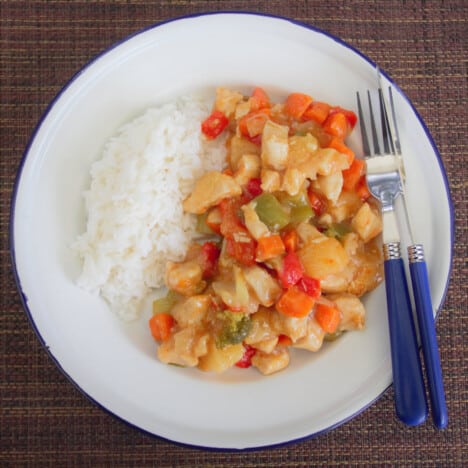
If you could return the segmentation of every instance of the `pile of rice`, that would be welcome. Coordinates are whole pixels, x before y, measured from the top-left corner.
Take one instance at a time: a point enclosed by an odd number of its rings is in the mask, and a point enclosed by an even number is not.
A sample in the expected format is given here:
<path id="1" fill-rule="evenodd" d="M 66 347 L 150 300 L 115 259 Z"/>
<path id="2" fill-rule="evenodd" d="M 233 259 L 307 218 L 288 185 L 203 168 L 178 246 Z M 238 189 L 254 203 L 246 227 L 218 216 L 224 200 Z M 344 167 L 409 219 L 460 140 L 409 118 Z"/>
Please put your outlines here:
<path id="1" fill-rule="evenodd" d="M 106 145 L 101 158 L 91 166 L 91 188 L 84 194 L 88 217 L 86 232 L 77 239 L 73 247 L 83 259 L 83 269 L 77 283 L 88 291 L 101 294 L 120 318 L 130 320 L 137 318 L 145 298 L 152 290 L 163 285 L 165 268 L 167 260 L 178 261 L 183 259 L 189 243 L 195 234 L 195 216 L 183 213 L 182 202 L 190 193 L 196 180 L 206 171 L 222 169 L 226 157 L 225 142 L 221 137 L 209 143 L 202 136 L 200 130 L 201 121 L 211 112 L 209 104 L 194 97 L 182 97 L 161 107 L 149 109 L 141 116 L 122 127 Z"/>

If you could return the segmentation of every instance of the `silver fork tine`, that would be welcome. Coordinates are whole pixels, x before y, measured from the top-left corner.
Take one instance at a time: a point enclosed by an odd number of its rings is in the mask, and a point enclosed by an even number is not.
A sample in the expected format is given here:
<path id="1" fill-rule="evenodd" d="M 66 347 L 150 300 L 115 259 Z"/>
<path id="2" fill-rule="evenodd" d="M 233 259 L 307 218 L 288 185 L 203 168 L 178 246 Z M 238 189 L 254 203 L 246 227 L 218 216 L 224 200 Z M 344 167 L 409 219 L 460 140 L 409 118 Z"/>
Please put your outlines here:
<path id="1" fill-rule="evenodd" d="M 383 91 L 380 87 L 378 90 L 380 108 L 380 112 L 383 142 L 384 146 L 384 151 L 386 155 L 390 153 L 395 154 L 395 152 L 391 135 L 390 126 L 387 113 L 383 95 Z"/>
<path id="2" fill-rule="evenodd" d="M 395 148 L 397 154 L 401 154 L 401 147 L 399 134 L 397 122 L 393 97 L 392 89 L 389 85 L 389 94 L 390 104 L 392 116 L 394 132 L 394 140 L 396 148 Z"/>
<path id="3" fill-rule="evenodd" d="M 357 92 L 357 97 L 358 113 L 361 131 L 362 142 L 364 155 L 366 155 L 366 157 L 371 154 L 370 150 L 368 137 L 364 120 L 363 112 L 360 97 L 359 92 Z"/>
<path id="4" fill-rule="evenodd" d="M 373 143 L 374 153 L 372 154 L 382 154 L 380 148 L 379 140 L 377 134 L 376 126 L 375 122 L 373 109 L 372 102 L 369 90 L 367 92 L 368 98 L 368 102 L 370 114 L 370 118 L 371 128 Z"/>

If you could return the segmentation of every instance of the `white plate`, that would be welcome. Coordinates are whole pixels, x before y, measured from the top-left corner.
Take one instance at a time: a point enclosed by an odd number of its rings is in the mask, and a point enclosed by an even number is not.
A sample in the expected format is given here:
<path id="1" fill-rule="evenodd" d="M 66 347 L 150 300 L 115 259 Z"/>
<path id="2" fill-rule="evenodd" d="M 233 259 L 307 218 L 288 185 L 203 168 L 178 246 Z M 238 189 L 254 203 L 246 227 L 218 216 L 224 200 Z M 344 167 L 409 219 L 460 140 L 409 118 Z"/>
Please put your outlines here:
<path id="1" fill-rule="evenodd" d="M 375 64 L 348 45 L 325 33 L 279 17 L 227 13 L 189 17 L 161 24 L 130 37 L 92 61 L 66 85 L 45 113 L 25 152 L 13 200 L 11 232 L 12 257 L 25 308 L 38 335 L 55 362 L 78 388 L 108 411 L 140 429 L 176 442 L 213 448 L 248 448 L 270 446 L 319 434 L 346 421 L 373 403 L 392 382 L 384 289 L 380 287 L 367 298 L 368 317 L 366 331 L 350 333 L 316 353 L 296 352 L 288 370 L 265 378 L 254 370 L 235 369 L 219 376 L 163 365 L 156 360 L 154 343 L 147 330 L 146 316 L 130 326 L 119 322 L 102 300 L 82 292 L 75 284 L 81 265 L 68 246 L 86 228 L 82 192 L 88 187 L 90 165 L 119 126 L 148 108 L 190 91 L 211 92 L 220 84 L 247 91 L 257 84 L 278 95 L 298 90 L 344 107 L 355 108 L 355 91 L 375 87 Z M 437 150 L 425 126 L 407 98 L 386 78 L 394 88 L 403 148 L 407 149 L 408 194 L 416 238 L 425 245 L 434 305 L 439 310 L 443 300 L 449 276 L 453 235 L 453 217 L 445 173 Z M 352 141 L 357 146 L 357 134 Z"/>

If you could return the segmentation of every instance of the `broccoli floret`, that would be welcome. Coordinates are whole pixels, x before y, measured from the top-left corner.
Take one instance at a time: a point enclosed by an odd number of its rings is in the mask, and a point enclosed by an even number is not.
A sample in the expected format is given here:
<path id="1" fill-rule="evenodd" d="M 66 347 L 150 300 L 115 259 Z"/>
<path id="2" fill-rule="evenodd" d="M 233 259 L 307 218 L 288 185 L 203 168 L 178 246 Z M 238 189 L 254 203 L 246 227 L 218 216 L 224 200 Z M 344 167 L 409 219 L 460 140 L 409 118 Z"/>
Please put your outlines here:
<path id="1" fill-rule="evenodd" d="M 220 333 L 217 338 L 216 342 L 216 346 L 221 349 L 229 345 L 232 345 L 240 343 L 248 336 L 252 326 L 252 321 L 249 315 L 235 312 L 225 311 L 219 315 L 223 322 L 223 326 Z"/>

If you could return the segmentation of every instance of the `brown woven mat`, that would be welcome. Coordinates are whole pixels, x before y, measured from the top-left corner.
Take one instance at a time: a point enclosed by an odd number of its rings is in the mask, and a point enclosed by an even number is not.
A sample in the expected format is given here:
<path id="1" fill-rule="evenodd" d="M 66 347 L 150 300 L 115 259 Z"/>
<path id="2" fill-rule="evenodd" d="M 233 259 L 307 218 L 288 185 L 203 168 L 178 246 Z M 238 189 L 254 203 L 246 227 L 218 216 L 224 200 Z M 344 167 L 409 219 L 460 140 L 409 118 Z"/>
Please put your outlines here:
<path id="1" fill-rule="evenodd" d="M 468 2 L 464 0 L 441 1 L 409 0 L 316 1 L 244 0 L 195 1 L 189 0 L 158 1 L 96 0 L 69 1 L 59 0 L 0 0 L 1 24 L 0 54 L 1 208 L 1 231 L 0 398 L 0 466 L 50 465 L 67 466 L 199 466 L 292 467 L 350 465 L 398 466 L 403 465 L 460 466 L 468 464 L 467 401 L 467 356 L 465 340 L 468 335 L 466 278 L 467 238 L 466 180 L 468 173 L 466 161 L 467 119 L 467 60 Z M 66 81 L 91 58 L 108 46 L 141 28 L 177 16 L 212 10 L 248 10 L 283 15 L 319 27 L 349 42 L 381 65 L 409 96 L 426 122 L 441 153 L 449 179 L 456 215 L 456 238 L 452 277 L 446 301 L 437 324 L 450 418 L 449 428 L 439 433 L 429 422 L 417 428 L 406 428 L 395 419 L 392 388 L 369 409 L 348 423 L 316 439 L 278 448 L 253 452 L 215 452 L 183 447 L 144 434 L 109 415 L 87 400 L 59 371 L 41 346 L 23 311 L 13 278 L 8 247 L 9 204 L 16 171 L 24 149 L 35 125 L 48 104 Z"/>

